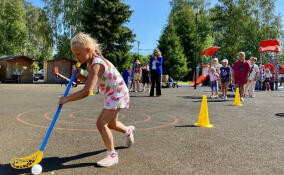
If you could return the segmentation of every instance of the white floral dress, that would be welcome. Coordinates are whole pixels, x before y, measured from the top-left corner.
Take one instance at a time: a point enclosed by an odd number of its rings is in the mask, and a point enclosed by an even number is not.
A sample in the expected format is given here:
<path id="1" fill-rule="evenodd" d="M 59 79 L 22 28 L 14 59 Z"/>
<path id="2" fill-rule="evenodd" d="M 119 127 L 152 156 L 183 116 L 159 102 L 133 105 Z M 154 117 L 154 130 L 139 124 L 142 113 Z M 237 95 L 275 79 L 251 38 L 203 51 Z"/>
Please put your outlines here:
<path id="1" fill-rule="evenodd" d="M 105 62 L 101 57 L 95 57 L 93 60 L 92 64 L 100 64 L 104 66 L 105 70 L 102 76 L 100 78 L 99 76 L 98 85 L 99 83 L 100 92 L 104 94 L 104 98 L 105 100 L 104 105 L 104 109 L 115 110 L 121 108 L 119 109 L 125 108 L 125 109 L 129 108 L 130 101 L 129 96 L 129 91 L 121 75 L 114 66 L 110 62 L 111 68 L 109 68 L 107 64 Z"/>

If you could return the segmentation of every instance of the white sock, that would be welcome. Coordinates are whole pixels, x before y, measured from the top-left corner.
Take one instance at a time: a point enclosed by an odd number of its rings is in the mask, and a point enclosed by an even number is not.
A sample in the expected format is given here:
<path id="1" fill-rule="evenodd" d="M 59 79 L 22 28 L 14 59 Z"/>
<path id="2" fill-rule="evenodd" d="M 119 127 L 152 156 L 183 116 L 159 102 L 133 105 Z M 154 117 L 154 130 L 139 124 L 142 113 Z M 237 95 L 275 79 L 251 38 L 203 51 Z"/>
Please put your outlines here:
<path id="1" fill-rule="evenodd" d="M 127 136 L 129 136 L 131 131 L 131 130 L 127 128 L 127 132 L 124 134 Z"/>
<path id="2" fill-rule="evenodd" d="M 116 150 L 111 150 L 113 151 L 107 151 L 107 155 L 111 155 L 115 153 L 116 156 L 118 154 L 114 151 Z"/>

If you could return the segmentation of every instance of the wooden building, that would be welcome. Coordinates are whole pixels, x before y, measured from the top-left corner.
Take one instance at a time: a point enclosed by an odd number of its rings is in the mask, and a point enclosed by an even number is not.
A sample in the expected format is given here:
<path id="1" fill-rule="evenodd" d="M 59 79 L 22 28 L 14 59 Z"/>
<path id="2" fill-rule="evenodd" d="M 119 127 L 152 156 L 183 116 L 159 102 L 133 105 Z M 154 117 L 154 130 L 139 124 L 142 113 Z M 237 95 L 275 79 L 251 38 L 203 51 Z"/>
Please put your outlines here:
<path id="1" fill-rule="evenodd" d="M 3 56 L 1 57 L 0 58 L 0 81 L 6 83 L 10 82 L 23 83 L 33 83 L 33 62 L 34 60 L 28 57 L 24 56 Z"/>
<path id="2" fill-rule="evenodd" d="M 49 60 L 44 63 L 44 82 L 47 83 L 62 83 L 62 78 L 58 77 L 55 76 L 55 67 L 58 67 L 59 73 L 63 75 L 68 78 L 70 78 L 72 74 L 72 66 L 77 63 L 75 62 L 77 61 L 66 58 L 56 58 L 58 59 L 50 60 Z"/>

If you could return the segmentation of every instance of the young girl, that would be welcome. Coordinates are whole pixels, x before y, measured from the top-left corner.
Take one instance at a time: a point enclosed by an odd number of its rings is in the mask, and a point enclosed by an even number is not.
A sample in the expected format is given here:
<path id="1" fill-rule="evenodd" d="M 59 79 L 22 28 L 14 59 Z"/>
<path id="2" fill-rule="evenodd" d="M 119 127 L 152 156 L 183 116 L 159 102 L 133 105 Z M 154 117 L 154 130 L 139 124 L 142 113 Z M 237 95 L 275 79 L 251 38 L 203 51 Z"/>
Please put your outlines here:
<path id="1" fill-rule="evenodd" d="M 140 64 L 137 64 L 133 72 L 133 82 L 134 80 L 133 88 L 133 92 L 139 92 L 139 82 L 140 80 L 142 75 L 142 71 L 141 66 Z M 135 88 L 135 84 L 136 86 L 136 91 Z"/>
<path id="2" fill-rule="evenodd" d="M 210 72 L 210 81 L 212 93 L 211 98 L 218 98 L 218 88 L 217 90 L 218 84 L 219 76 L 214 67 L 211 67 Z"/>
<path id="3" fill-rule="evenodd" d="M 226 99 L 227 99 L 227 89 L 228 83 L 232 81 L 232 79 L 231 70 L 229 66 L 228 68 L 228 60 L 226 59 L 225 58 L 222 62 L 222 67 L 220 69 L 220 74 L 221 80 L 222 90 L 223 98 Z"/>
<path id="4" fill-rule="evenodd" d="M 271 90 L 270 89 L 270 85 L 269 85 L 271 77 L 272 77 L 272 73 L 271 75 L 269 68 L 266 68 L 266 69 L 263 76 L 264 76 L 264 84 L 267 91 Z"/>
<path id="5" fill-rule="evenodd" d="M 248 72 L 249 74 L 250 68 L 249 64 L 245 59 L 245 53 L 243 52 L 239 52 L 239 59 L 233 64 L 232 68 L 234 72 L 234 79 L 236 87 L 237 88 L 239 88 L 240 92 L 240 100 L 243 101 L 244 101 L 244 87 L 246 83 L 247 85 Z"/>
<path id="6" fill-rule="evenodd" d="M 142 68 L 142 79 L 143 87 L 143 91 L 146 91 L 146 83 L 148 87 L 148 92 L 150 92 L 150 86 L 149 77 L 150 71 L 148 63 L 145 63 L 143 67 Z"/>
<path id="7" fill-rule="evenodd" d="M 66 97 L 61 97 L 59 100 L 59 104 L 64 104 L 72 101 L 79 100 L 88 96 L 97 83 L 99 84 L 100 90 L 105 96 L 104 106 L 97 120 L 97 127 L 100 133 L 107 150 L 105 158 L 96 163 L 103 167 L 107 167 L 118 163 L 118 155 L 114 148 L 113 137 L 112 132 L 109 130 L 112 129 L 124 133 L 126 136 L 127 146 L 130 147 L 134 142 L 134 137 L 133 132 L 136 128 L 134 126 L 130 126 L 126 127 L 125 125 L 118 121 L 118 117 L 120 110 L 124 108 L 127 109 L 129 106 L 129 94 L 128 89 L 122 77 L 112 63 L 110 62 L 102 56 L 100 46 L 95 39 L 91 38 L 88 34 L 78 33 L 71 41 L 71 48 L 72 52 L 77 60 L 81 63 L 87 63 L 88 67 L 88 77 L 79 74 L 80 68 L 78 72 L 77 76 L 81 81 L 86 82 L 84 88 Z"/>

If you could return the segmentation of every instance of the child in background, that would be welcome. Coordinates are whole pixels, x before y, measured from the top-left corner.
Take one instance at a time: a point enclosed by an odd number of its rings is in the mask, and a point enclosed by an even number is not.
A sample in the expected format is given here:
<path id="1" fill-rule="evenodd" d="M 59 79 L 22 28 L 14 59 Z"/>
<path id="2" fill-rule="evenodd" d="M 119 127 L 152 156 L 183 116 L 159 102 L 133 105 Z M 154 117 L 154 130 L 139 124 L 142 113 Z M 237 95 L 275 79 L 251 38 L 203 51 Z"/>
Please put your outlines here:
<path id="1" fill-rule="evenodd" d="M 134 82 L 135 84 L 134 79 L 134 70 L 135 70 L 137 66 L 141 64 L 139 60 L 136 60 L 134 66 L 133 64 L 132 69 L 131 80 L 133 81 L 131 81 L 129 90 L 131 90 L 132 87 L 132 92 L 135 92 Z"/>
<path id="2" fill-rule="evenodd" d="M 280 83 L 279 87 L 281 87 L 283 82 L 284 82 L 284 74 L 283 69 L 284 65 L 280 66 L 279 76 L 280 78 Z"/>
<path id="3" fill-rule="evenodd" d="M 272 76 L 272 75 L 269 69 L 270 68 L 266 68 L 266 69 L 263 76 L 264 76 L 264 82 L 265 88 L 268 92 L 270 89 L 270 83 L 269 85 L 270 81 L 270 80 Z"/>
<path id="4" fill-rule="evenodd" d="M 142 71 L 141 66 L 140 64 L 137 64 L 133 72 L 133 82 L 134 80 L 133 87 L 133 92 L 139 92 L 139 83 L 142 75 Z M 135 86 L 136 84 L 136 88 L 135 90 Z"/>
<path id="5" fill-rule="evenodd" d="M 259 69 L 257 65 L 254 63 L 258 60 L 256 59 L 258 58 L 252 57 L 250 59 L 250 69 L 248 78 L 248 82 L 245 87 L 245 95 L 248 96 L 252 97 L 253 99 L 255 96 L 255 86 L 257 78 L 259 73 Z"/>
<path id="6" fill-rule="evenodd" d="M 228 67 L 228 61 L 229 60 L 225 59 L 223 60 L 222 61 L 222 67 L 220 69 L 220 76 L 222 88 L 222 93 L 223 97 L 221 98 L 226 99 L 227 99 L 227 91 L 228 91 L 227 87 L 229 82 L 232 82 L 232 76 L 230 67 Z"/>
<path id="7" fill-rule="evenodd" d="M 211 67 L 209 77 L 210 75 L 210 81 L 212 93 L 211 98 L 218 98 L 218 88 L 217 90 L 218 86 L 219 74 L 217 73 L 215 68 L 213 67 Z"/>
<path id="8" fill-rule="evenodd" d="M 244 101 L 244 87 L 246 83 L 247 85 L 247 81 L 249 70 L 250 72 L 250 67 L 249 63 L 245 60 L 245 53 L 243 52 L 239 52 L 239 59 L 233 64 L 232 68 L 234 72 L 234 79 L 236 87 L 237 88 L 239 88 L 240 96 L 240 100 L 243 101 Z"/>
<path id="9" fill-rule="evenodd" d="M 89 64 L 87 68 L 89 73 L 87 77 L 80 74 L 80 68 L 76 77 L 85 83 L 84 88 L 76 92 L 65 97 L 60 97 L 58 104 L 64 104 L 68 102 L 79 100 L 87 97 L 96 85 L 98 83 L 101 91 L 104 95 L 105 103 L 104 101 L 104 106 L 97 120 L 97 127 L 100 133 L 106 147 L 106 157 L 98 162 L 97 161 L 97 165 L 104 167 L 112 166 L 118 162 L 118 155 L 114 148 L 114 144 L 113 137 L 112 133 L 110 129 L 118 131 L 125 134 L 127 146 L 130 147 L 134 143 L 134 139 L 133 132 L 136 128 L 134 126 L 130 126 L 126 127 L 125 125 L 118 121 L 118 118 L 120 110 L 129 108 L 129 94 L 128 89 L 122 77 L 113 64 L 103 57 L 101 53 L 101 48 L 95 39 L 91 38 L 88 34 L 78 33 L 71 41 L 71 50 L 75 57 L 81 64 L 85 63 Z"/>
<path id="10" fill-rule="evenodd" d="M 131 67 L 128 67 L 128 75 L 129 73 L 128 80 L 128 87 L 130 91 L 130 86 L 133 80 L 132 77 L 133 72 L 132 71 Z"/>
<path id="11" fill-rule="evenodd" d="M 148 91 L 149 93 L 150 91 L 150 84 L 149 77 L 150 71 L 148 63 L 145 63 L 143 67 L 142 68 L 142 76 L 143 90 L 145 93 L 146 89 L 146 85 L 147 83 Z"/>
<path id="12" fill-rule="evenodd" d="M 128 87 L 128 85 L 129 79 L 128 81 L 129 75 L 129 68 L 131 67 L 128 67 L 128 69 L 125 69 L 122 74 L 122 76 L 127 87 Z"/>

